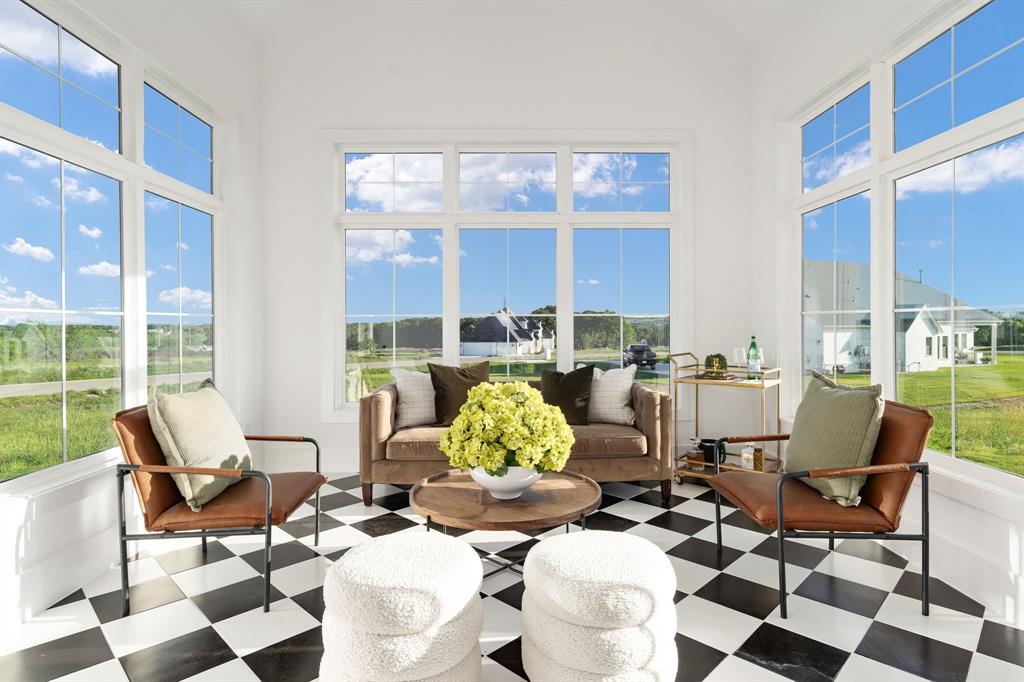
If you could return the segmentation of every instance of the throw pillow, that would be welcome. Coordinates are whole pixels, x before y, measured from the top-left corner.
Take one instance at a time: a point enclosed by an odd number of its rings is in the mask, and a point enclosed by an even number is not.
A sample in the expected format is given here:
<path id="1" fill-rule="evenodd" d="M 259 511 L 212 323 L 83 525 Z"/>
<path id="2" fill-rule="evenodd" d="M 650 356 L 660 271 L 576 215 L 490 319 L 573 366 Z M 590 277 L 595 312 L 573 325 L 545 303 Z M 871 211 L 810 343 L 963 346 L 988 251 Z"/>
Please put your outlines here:
<path id="1" fill-rule="evenodd" d="M 620 369 L 602 370 L 595 367 L 587 420 L 592 423 L 608 423 L 626 425 L 634 425 L 635 415 L 632 406 L 632 388 L 637 368 L 636 364 Z"/>
<path id="2" fill-rule="evenodd" d="M 594 366 L 586 366 L 568 373 L 564 373 L 552 370 L 544 370 L 541 377 L 541 391 L 544 402 L 560 408 L 568 424 L 573 425 L 587 425 L 588 406 L 590 401 L 594 371 Z"/>
<path id="3" fill-rule="evenodd" d="M 817 372 L 812 372 L 811 380 L 796 413 L 783 469 L 787 472 L 829 468 L 866 466 L 870 463 L 879 432 L 884 405 L 881 385 L 854 387 L 839 385 Z M 866 480 L 866 476 L 800 480 L 843 506 L 855 506 L 860 504 L 859 492 Z"/>
<path id="4" fill-rule="evenodd" d="M 395 381 L 398 397 L 395 429 L 434 423 L 436 418 L 435 405 L 435 394 L 430 373 L 414 371 L 395 368 L 391 371 Z"/>
<path id="5" fill-rule="evenodd" d="M 469 389 L 479 384 L 489 380 L 489 360 L 477 364 L 465 367 L 453 367 L 428 363 L 431 381 L 435 392 L 435 423 L 446 426 L 450 425 L 467 399 Z"/>
<path id="6" fill-rule="evenodd" d="M 180 394 L 165 394 L 157 392 L 154 387 L 150 389 L 147 407 L 152 429 L 169 466 L 252 469 L 251 454 L 242 430 L 226 401 L 208 378 L 195 392 Z M 241 479 L 206 475 L 186 474 L 172 474 L 173 480 L 192 511 L 201 511 L 202 505 L 213 499 L 224 490 Z"/>

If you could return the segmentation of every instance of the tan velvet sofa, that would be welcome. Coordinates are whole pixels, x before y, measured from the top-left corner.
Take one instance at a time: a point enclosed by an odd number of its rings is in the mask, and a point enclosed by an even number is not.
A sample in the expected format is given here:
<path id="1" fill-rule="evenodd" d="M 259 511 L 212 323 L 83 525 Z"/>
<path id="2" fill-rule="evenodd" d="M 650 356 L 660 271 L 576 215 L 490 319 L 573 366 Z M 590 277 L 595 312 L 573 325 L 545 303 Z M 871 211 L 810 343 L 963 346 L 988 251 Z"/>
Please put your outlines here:
<path id="1" fill-rule="evenodd" d="M 671 396 L 634 383 L 630 399 L 637 418 L 634 426 L 598 423 L 572 426 L 576 441 L 566 468 L 601 482 L 659 480 L 663 504 L 667 506 L 671 489 L 672 404 Z M 398 392 L 393 384 L 386 384 L 360 400 L 360 480 L 364 504 L 371 504 L 373 483 L 412 484 L 427 476 L 450 468 L 447 459 L 438 449 L 440 438 L 446 427 L 431 425 L 394 430 Z"/>

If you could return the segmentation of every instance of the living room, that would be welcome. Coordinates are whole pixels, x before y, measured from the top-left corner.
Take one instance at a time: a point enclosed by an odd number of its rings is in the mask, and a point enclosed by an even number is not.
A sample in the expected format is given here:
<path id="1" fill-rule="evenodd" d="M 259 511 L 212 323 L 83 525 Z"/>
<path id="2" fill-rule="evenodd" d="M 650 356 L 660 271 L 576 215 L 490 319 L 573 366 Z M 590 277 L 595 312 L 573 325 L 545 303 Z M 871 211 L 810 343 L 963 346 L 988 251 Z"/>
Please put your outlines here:
<path id="1" fill-rule="evenodd" d="M 3 0 L 0 4 L 0 535 L 0 679 L 604 679 L 1021 679 L 1024 674 L 1024 6 L 1019 0 L 337 1 Z M 440 563 L 422 587 L 480 610 L 457 660 L 442 657 L 424 634 L 385 668 L 345 654 L 358 605 L 345 575 L 394 580 L 414 555 Z M 568 612 L 551 604 L 617 564 L 668 605 L 647 626 Z M 529 577 L 531 565 L 568 566 L 588 556 L 564 591 Z M 253 498 L 244 518 L 203 520 L 243 492 Z M 234 471 L 202 479 L 153 465 Z M 649 652 L 622 631 L 639 629 L 661 644 Z M 511 501 L 499 498 L 513 484 L 529 486 Z M 230 434 L 203 430 L 217 415 Z M 411 583 L 392 584 L 397 606 Z"/>

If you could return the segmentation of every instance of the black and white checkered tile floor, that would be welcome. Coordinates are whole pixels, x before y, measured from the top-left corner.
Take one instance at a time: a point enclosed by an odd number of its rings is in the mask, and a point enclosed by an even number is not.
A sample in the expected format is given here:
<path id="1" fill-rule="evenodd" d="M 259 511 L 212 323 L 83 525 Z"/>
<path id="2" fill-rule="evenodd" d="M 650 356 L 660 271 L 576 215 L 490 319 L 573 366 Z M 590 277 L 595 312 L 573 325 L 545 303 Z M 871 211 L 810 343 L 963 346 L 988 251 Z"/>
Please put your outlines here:
<path id="1" fill-rule="evenodd" d="M 919 574 L 903 559 L 870 541 L 843 541 L 831 554 L 823 541 L 796 541 L 787 550 L 791 594 L 787 621 L 777 617 L 775 540 L 737 511 L 726 510 L 724 540 L 727 546 L 719 561 L 714 548 L 714 509 L 708 488 L 688 484 L 674 486 L 671 510 L 662 509 L 655 485 L 605 484 L 601 509 L 587 519 L 587 527 L 639 534 L 664 549 L 677 571 L 679 680 L 694 680 L 1024 680 L 1024 632 L 985 618 L 985 607 L 937 580 L 932 583 L 932 616 L 919 615 Z M 0 643 L 0 678 L 7 680 L 314 680 L 321 656 L 322 583 L 327 568 L 348 549 L 369 537 L 398 532 L 424 532 L 422 519 L 409 510 L 407 492 L 396 487 L 375 485 L 375 505 L 366 508 L 358 498 L 358 477 L 342 476 L 323 489 L 320 547 L 312 547 L 312 506 L 306 506 L 273 533 L 273 603 L 269 615 L 261 612 L 262 537 L 235 537 L 211 542 L 205 558 L 194 541 L 150 541 L 130 569 L 133 614 L 120 618 L 118 569 L 65 598 Z M 484 581 L 483 680 L 497 682 L 524 678 L 520 654 L 522 581 L 506 570 Z M 543 535 L 566 532 L 564 527 L 537 533 L 455 531 L 481 552 L 521 558 Z"/>

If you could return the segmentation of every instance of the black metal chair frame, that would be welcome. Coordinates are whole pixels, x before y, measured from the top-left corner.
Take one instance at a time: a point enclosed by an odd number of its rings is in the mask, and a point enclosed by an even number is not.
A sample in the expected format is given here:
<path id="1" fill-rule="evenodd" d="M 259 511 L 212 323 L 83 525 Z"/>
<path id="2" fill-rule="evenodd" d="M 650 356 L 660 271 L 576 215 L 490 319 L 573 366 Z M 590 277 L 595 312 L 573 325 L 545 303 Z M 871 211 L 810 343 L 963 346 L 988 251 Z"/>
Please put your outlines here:
<path id="1" fill-rule="evenodd" d="M 921 581 L 922 615 L 929 616 L 929 564 L 930 542 L 929 519 L 929 468 L 926 462 L 907 463 L 908 469 L 922 476 L 921 532 L 916 534 L 904 533 L 784 530 L 784 487 L 786 480 L 806 478 L 812 475 L 810 471 L 785 472 L 778 477 L 776 492 L 777 556 L 779 579 L 780 618 L 787 619 L 787 600 L 785 565 L 785 538 L 827 539 L 829 550 L 833 550 L 835 539 L 860 539 L 914 541 L 922 542 Z M 717 551 L 722 552 L 721 493 L 714 488 Z M 719 465 L 728 438 L 722 438 L 716 441 L 714 463 L 716 476 L 720 473 Z"/>
<path id="2" fill-rule="evenodd" d="M 207 538 L 257 535 L 264 534 L 264 598 L 263 611 L 268 613 L 270 606 L 271 578 L 272 563 L 271 552 L 272 512 L 272 481 L 267 473 L 257 470 L 242 470 L 240 478 L 261 478 L 265 482 L 264 525 L 245 528 L 223 528 L 188 531 L 166 531 L 155 533 L 127 533 L 124 500 L 125 476 L 132 472 L 148 470 L 151 475 L 171 475 L 165 472 L 155 471 L 160 465 L 121 464 L 116 466 L 118 507 L 121 587 L 122 597 L 122 616 L 127 616 L 130 611 L 127 541 L 134 541 L 175 538 L 201 538 L 203 555 L 207 553 Z M 320 491 L 318 487 L 314 496 L 314 546 L 319 546 L 320 522 Z M 303 437 L 300 442 L 311 443 L 315 449 L 316 473 L 320 473 L 320 447 L 313 438 Z M 246 436 L 247 440 L 264 440 L 256 437 Z"/>

